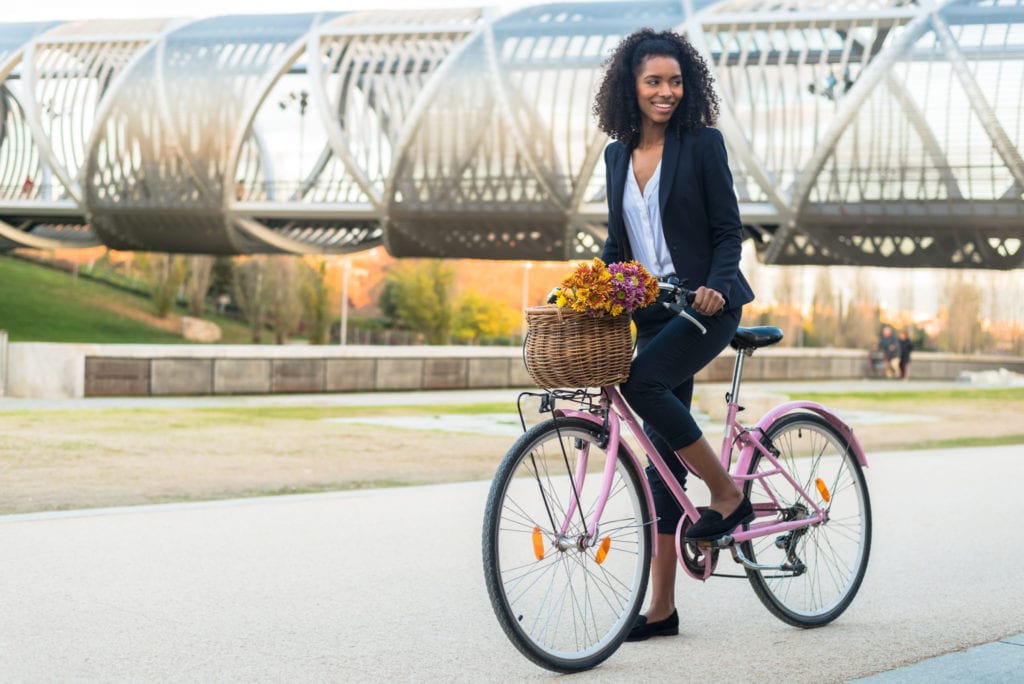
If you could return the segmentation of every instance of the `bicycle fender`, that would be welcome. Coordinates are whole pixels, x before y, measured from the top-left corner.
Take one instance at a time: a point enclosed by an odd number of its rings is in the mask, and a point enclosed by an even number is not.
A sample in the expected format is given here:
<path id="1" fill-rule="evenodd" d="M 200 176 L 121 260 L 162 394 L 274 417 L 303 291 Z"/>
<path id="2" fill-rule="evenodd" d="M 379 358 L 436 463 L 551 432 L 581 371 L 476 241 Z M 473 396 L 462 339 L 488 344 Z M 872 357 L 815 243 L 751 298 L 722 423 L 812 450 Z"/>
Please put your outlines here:
<path id="1" fill-rule="evenodd" d="M 756 427 L 761 430 L 766 430 L 779 419 L 788 414 L 799 411 L 816 413 L 838 430 L 840 434 L 846 439 L 862 467 L 868 467 L 866 455 L 862 446 L 854 433 L 853 429 L 828 408 L 818 403 L 798 400 L 785 403 L 773 408 L 761 418 Z"/>
<path id="2" fill-rule="evenodd" d="M 552 413 L 556 417 L 579 418 L 590 422 L 599 427 L 603 427 L 603 422 L 601 418 L 591 413 L 569 409 L 555 409 Z M 646 477 L 645 470 L 629 445 L 622 439 L 620 432 L 619 446 L 624 452 L 641 475 Z M 657 513 L 654 505 L 653 496 L 648 485 L 643 488 L 653 523 L 657 521 Z M 657 526 L 653 524 L 649 526 L 651 530 L 650 537 L 652 545 L 652 556 L 657 556 L 658 548 L 658 535 L 653 532 Z"/>

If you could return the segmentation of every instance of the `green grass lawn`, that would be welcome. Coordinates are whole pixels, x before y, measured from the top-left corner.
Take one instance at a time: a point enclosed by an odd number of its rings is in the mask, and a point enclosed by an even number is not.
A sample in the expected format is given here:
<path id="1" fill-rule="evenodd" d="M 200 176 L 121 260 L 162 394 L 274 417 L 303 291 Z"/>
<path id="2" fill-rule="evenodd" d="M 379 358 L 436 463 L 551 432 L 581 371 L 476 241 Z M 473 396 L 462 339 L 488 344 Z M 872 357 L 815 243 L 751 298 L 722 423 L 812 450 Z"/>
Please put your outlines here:
<path id="1" fill-rule="evenodd" d="M 951 403 L 962 401 L 987 399 L 988 400 L 1017 401 L 1024 400 L 1024 387 L 1001 388 L 928 389 L 916 391 L 912 390 L 896 390 L 875 392 L 865 391 L 855 391 L 823 393 L 808 392 L 800 394 L 799 398 L 827 404 L 834 401 L 861 401 L 870 404 L 905 404 L 909 402 L 918 402 Z"/>
<path id="2" fill-rule="evenodd" d="M 10 341 L 113 343 L 185 343 L 180 335 L 155 327 L 116 312 L 110 308 L 153 312 L 150 300 L 83 278 L 75 278 L 70 274 L 10 257 L 0 255 L 0 329 L 7 329 Z M 225 342 L 248 342 L 248 336 L 243 326 L 232 321 L 215 320 L 222 328 Z"/>

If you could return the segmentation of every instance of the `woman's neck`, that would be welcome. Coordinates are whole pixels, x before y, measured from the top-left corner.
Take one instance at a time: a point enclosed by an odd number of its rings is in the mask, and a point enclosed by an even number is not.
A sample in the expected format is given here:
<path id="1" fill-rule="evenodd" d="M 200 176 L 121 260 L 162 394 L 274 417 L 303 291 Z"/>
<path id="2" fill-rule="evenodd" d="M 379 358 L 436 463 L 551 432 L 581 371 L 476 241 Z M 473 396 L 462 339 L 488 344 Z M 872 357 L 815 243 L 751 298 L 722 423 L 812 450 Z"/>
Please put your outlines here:
<path id="1" fill-rule="evenodd" d="M 663 146 L 667 128 L 667 124 L 658 124 L 645 119 L 642 123 L 639 140 L 636 147 L 642 150 L 657 148 Z"/>

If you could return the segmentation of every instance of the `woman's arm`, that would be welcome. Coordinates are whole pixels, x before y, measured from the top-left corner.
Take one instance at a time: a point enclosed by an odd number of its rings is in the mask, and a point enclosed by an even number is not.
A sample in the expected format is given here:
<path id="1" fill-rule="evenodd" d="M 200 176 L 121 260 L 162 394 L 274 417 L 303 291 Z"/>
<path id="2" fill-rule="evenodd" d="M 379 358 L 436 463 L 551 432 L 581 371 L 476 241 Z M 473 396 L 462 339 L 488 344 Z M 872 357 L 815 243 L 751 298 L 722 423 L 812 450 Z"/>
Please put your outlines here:
<path id="1" fill-rule="evenodd" d="M 612 172 L 617 156 L 616 144 L 607 145 L 604 152 L 606 175 L 606 200 L 609 210 L 607 237 L 600 258 L 606 263 L 625 261 L 624 250 L 615 236 L 612 227 L 612 217 L 610 213 L 612 193 L 622 190 L 613 188 Z"/>
<path id="2" fill-rule="evenodd" d="M 723 136 L 717 129 L 708 128 L 701 130 L 700 139 L 705 211 L 707 216 L 712 247 L 711 262 L 706 286 L 718 292 L 727 300 L 736 281 L 742 252 L 742 226 Z"/>

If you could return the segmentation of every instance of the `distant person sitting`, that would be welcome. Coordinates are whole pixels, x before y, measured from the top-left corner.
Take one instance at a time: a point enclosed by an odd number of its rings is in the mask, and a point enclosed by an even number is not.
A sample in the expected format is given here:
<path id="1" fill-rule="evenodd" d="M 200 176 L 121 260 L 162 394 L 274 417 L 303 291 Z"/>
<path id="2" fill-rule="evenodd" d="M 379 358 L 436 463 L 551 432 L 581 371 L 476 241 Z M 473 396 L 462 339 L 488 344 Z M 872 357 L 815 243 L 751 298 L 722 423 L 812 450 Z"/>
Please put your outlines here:
<path id="1" fill-rule="evenodd" d="M 881 336 L 879 342 L 879 350 L 884 356 L 886 378 L 899 378 L 900 346 L 899 341 L 892 327 L 888 325 L 883 326 Z"/>
<path id="2" fill-rule="evenodd" d="M 905 381 L 908 376 L 908 370 L 910 362 L 911 353 L 913 349 L 913 345 L 906 330 L 904 330 L 899 333 L 898 341 L 899 345 L 899 377 Z"/>

